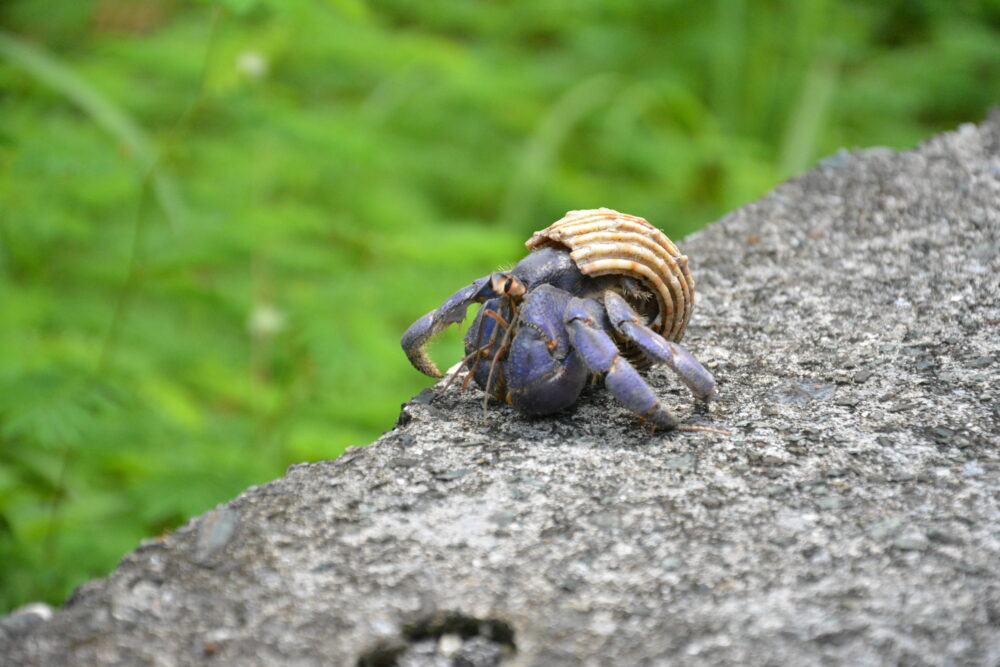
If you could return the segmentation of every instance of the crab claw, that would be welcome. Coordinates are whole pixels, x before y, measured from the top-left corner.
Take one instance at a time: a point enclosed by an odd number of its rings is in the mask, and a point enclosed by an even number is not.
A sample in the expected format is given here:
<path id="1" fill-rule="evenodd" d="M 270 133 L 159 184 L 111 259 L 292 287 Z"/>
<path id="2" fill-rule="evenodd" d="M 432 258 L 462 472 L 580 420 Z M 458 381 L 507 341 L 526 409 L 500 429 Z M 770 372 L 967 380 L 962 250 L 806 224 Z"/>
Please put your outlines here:
<path id="1" fill-rule="evenodd" d="M 440 378 L 442 374 L 423 348 L 430 339 L 452 324 L 461 322 L 464 318 L 468 307 L 474 303 L 479 303 L 499 295 L 493 290 L 493 276 L 486 276 L 475 281 L 448 298 L 441 306 L 425 315 L 412 324 L 402 336 L 401 345 L 406 355 L 416 369 L 431 377 Z"/>

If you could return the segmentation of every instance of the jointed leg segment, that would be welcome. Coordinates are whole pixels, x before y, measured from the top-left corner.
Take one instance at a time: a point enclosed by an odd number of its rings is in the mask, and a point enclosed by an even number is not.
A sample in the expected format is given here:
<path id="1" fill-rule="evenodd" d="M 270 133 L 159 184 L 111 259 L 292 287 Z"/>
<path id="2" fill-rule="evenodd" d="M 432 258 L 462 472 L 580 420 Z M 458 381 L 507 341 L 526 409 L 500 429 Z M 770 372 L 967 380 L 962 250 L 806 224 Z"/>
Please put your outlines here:
<path id="1" fill-rule="evenodd" d="M 706 369 L 683 347 L 677 343 L 668 341 L 644 324 L 635 312 L 621 296 L 608 290 L 604 296 L 606 310 L 612 326 L 622 335 L 637 345 L 650 360 L 666 364 L 675 372 L 697 398 L 707 400 L 713 397 L 716 393 L 715 381 L 710 372 Z"/>
<path id="2" fill-rule="evenodd" d="M 617 347 L 611 337 L 601 324 L 599 312 L 600 306 L 596 301 L 574 298 L 568 306 L 564 318 L 573 345 L 591 372 L 605 374 L 605 385 L 623 405 L 655 425 L 668 429 L 674 429 L 678 423 L 671 413 L 661 404 L 653 391 L 628 361 L 621 356 Z"/>

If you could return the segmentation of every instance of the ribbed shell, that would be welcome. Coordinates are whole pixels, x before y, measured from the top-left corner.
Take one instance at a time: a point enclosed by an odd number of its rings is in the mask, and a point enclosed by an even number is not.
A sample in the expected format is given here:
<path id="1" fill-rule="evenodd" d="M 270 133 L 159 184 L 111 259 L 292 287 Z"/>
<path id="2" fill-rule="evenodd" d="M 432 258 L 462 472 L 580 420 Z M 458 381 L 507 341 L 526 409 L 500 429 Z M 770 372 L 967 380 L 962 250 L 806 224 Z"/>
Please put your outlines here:
<path id="1" fill-rule="evenodd" d="M 571 252 L 571 256 L 583 274 L 593 277 L 608 275 L 624 275 L 640 281 L 657 296 L 660 316 L 649 326 L 668 339 L 679 343 L 687 326 L 694 304 L 695 285 L 689 270 L 687 258 L 663 232 L 642 218 L 625 214 L 606 208 L 590 210 L 569 211 L 564 217 L 543 230 L 534 233 L 525 245 L 531 250 L 550 245 L 567 247 Z"/>

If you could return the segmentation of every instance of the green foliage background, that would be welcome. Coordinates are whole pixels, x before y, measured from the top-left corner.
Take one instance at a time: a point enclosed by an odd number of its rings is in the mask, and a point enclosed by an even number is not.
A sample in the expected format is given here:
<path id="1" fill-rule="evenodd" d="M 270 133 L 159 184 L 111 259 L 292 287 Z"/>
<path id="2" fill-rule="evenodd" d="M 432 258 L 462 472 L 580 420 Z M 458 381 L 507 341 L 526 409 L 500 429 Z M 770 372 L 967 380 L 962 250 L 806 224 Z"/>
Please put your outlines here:
<path id="1" fill-rule="evenodd" d="M 124 552 L 297 462 L 332 457 L 391 428 L 400 403 L 430 383 L 407 364 L 397 339 L 408 324 L 469 280 L 521 257 L 523 240 L 570 209 L 607 206 L 646 216 L 677 239 L 843 146 L 880 144 L 904 149 L 935 132 L 981 118 L 1000 95 L 1000 3 L 956 0 L 746 0 L 522 1 L 366 0 L 9 0 L 0 11 L 0 612 L 34 598 L 58 602 L 80 581 L 107 573 Z M 457 333 L 437 348 L 441 361 L 459 356 Z"/>

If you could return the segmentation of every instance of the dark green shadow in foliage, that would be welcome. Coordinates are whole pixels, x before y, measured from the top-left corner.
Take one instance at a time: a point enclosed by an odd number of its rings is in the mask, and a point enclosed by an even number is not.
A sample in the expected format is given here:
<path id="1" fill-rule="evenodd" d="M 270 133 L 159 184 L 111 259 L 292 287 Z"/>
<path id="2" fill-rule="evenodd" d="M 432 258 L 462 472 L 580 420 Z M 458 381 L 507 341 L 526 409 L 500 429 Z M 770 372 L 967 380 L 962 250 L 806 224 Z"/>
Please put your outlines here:
<path id="1" fill-rule="evenodd" d="M 608 206 L 649 218 L 676 240 L 844 145 L 908 147 L 935 132 L 981 118 L 1000 97 L 1000 13 L 997 2 L 934 0 L 873 3 L 858 0 L 574 2 L 498 2 L 319 0 L 13 0 L 0 5 L 0 545 L 0 611 L 35 598 L 58 603 L 75 584 L 109 571 L 124 552 L 299 461 L 335 457 L 347 446 L 365 444 L 393 424 L 399 405 L 430 382 L 408 366 L 397 340 L 408 324 L 468 281 L 520 258 L 526 237 L 572 208 Z M 461 355 L 455 331 L 435 351 L 442 367 Z"/>

